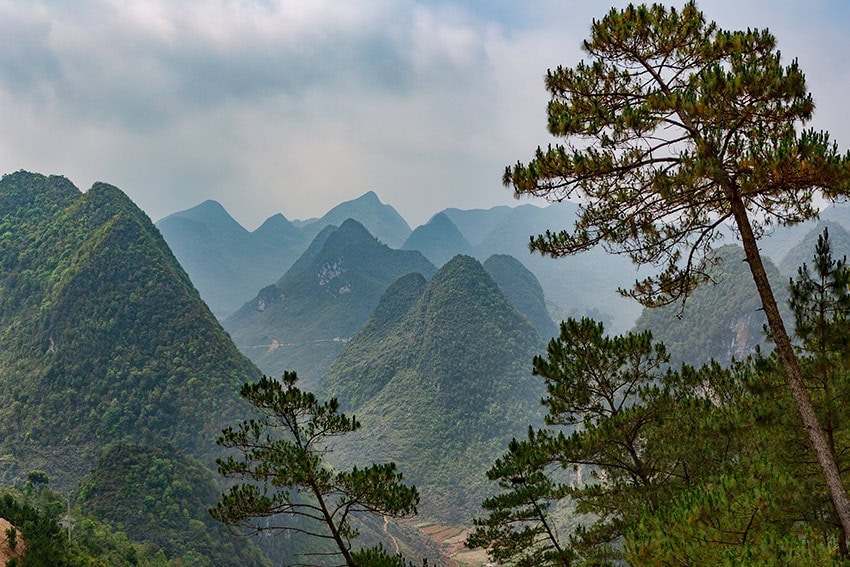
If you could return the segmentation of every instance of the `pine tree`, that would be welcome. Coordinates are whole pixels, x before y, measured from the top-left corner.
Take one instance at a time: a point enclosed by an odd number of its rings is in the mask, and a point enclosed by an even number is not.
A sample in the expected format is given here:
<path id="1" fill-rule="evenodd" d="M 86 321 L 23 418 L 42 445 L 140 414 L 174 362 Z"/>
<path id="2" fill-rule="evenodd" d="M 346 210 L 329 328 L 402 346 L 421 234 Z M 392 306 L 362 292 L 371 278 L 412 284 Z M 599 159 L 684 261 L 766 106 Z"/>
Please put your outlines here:
<path id="1" fill-rule="evenodd" d="M 351 540 L 359 534 L 351 522 L 354 516 L 362 514 L 402 517 L 415 514 L 419 498 L 416 488 L 404 485 L 394 463 L 376 464 L 363 469 L 354 468 L 349 471 L 335 471 L 325 462 L 328 440 L 356 430 L 361 426 L 355 419 L 339 413 L 337 399 L 319 402 L 314 395 L 296 388 L 297 374 L 286 372 L 279 382 L 264 376 L 259 382 L 242 386 L 241 393 L 262 416 L 223 430 L 217 444 L 235 452 L 217 461 L 221 475 L 247 481 L 233 486 L 209 513 L 223 523 L 246 527 L 251 531 L 286 530 L 330 541 L 347 565 L 402 565 L 403 561 L 389 556 L 380 548 L 353 552 Z"/>
<path id="2" fill-rule="evenodd" d="M 481 505 L 490 515 L 475 520 L 475 528 L 466 541 L 469 548 L 485 547 L 496 562 L 508 562 L 519 567 L 536 567 L 542 565 L 557 565 L 563 567 L 571 567 L 573 556 L 572 551 L 564 545 L 551 514 L 550 508 L 561 496 L 564 487 L 551 478 L 553 461 L 549 447 L 551 435 L 546 430 L 536 431 L 529 426 L 527 441 L 512 440 L 505 455 L 496 461 L 487 474 L 489 480 L 497 482 L 502 492 L 485 500 Z"/>
<path id="3" fill-rule="evenodd" d="M 850 405 L 850 364 L 848 322 L 850 315 L 850 272 L 844 259 L 839 260 L 832 257 L 828 229 L 818 239 L 811 265 L 805 264 L 798 269 L 797 277 L 790 281 L 790 303 L 795 319 L 796 347 L 806 390 L 811 399 L 830 453 L 845 480 L 850 469 Z M 805 437 L 797 425 L 790 397 L 776 387 L 782 379 L 781 365 L 776 356 L 759 359 L 759 371 L 749 383 L 750 389 L 767 399 L 757 410 L 763 427 L 770 429 L 777 456 L 792 472 L 797 481 L 796 516 L 814 526 L 827 538 L 834 538 L 836 530 L 839 550 L 844 558 L 848 557 L 848 542 L 835 511 L 829 504 L 828 492 L 811 461 Z"/>
<path id="4" fill-rule="evenodd" d="M 600 243 L 610 251 L 629 255 L 636 263 L 660 265 L 665 269 L 625 292 L 650 307 L 682 300 L 707 278 L 707 259 L 724 223 L 732 223 L 739 234 L 785 375 L 845 534 L 850 534 L 850 501 L 805 387 L 796 354 L 781 317 L 756 241 L 773 224 L 793 224 L 818 216 L 812 198 L 819 193 L 830 199 L 850 193 L 850 156 L 840 154 L 825 132 L 798 129 L 810 120 L 815 106 L 796 61 L 783 65 L 774 37 L 766 30 L 726 31 L 707 21 L 692 1 L 679 11 L 657 4 L 614 9 L 591 25 L 591 37 L 582 44 L 590 61 L 548 72 L 545 83 L 552 97 L 548 107 L 548 131 L 567 142 L 539 150 L 532 161 L 507 168 L 503 180 L 518 195 L 536 195 L 555 200 L 581 197 L 580 215 L 572 231 L 550 232 L 532 239 L 531 248 L 556 257 L 583 251 Z"/>

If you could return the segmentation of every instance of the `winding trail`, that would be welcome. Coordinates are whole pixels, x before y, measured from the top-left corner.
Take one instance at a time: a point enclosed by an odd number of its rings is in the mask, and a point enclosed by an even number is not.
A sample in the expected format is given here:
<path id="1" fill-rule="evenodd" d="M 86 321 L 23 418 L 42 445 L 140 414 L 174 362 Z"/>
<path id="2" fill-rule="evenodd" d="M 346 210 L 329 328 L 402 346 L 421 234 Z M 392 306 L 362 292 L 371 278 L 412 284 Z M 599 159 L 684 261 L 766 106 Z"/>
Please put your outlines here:
<path id="1" fill-rule="evenodd" d="M 400 548 L 398 541 L 395 536 L 390 533 L 388 528 L 389 524 L 388 516 L 383 516 L 384 523 L 384 527 L 383 529 L 386 535 L 391 539 L 397 555 L 401 553 Z"/>

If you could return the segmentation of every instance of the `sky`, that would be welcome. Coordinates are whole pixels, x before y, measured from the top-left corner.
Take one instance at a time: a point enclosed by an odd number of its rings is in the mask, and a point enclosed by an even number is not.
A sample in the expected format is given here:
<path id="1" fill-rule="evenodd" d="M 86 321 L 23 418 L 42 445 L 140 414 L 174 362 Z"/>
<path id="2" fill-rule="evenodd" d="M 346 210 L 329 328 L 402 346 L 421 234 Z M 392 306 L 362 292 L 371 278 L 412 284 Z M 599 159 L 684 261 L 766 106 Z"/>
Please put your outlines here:
<path id="1" fill-rule="evenodd" d="M 576 65 L 593 17 L 602 17 L 613 3 L 588 0 L 469 0 L 463 1 L 345 0 L 0 0 L 0 174 L 21 170 L 64 175 L 84 191 L 96 181 L 111 183 L 125 192 L 154 220 L 214 198 L 242 224 L 252 230 L 276 212 L 292 219 L 320 216 L 335 205 L 373 190 L 415 227 L 446 207 L 482 208 L 517 203 L 500 181 L 505 165 L 528 160 L 537 146 L 555 141 L 546 132 L 544 75 L 549 67 Z M 812 127 L 828 130 L 843 150 L 850 148 L 850 113 L 845 110 L 850 84 L 850 4 L 840 0 L 702 0 L 697 6 L 725 29 L 770 28 L 786 61 L 798 57 L 817 106 Z"/>

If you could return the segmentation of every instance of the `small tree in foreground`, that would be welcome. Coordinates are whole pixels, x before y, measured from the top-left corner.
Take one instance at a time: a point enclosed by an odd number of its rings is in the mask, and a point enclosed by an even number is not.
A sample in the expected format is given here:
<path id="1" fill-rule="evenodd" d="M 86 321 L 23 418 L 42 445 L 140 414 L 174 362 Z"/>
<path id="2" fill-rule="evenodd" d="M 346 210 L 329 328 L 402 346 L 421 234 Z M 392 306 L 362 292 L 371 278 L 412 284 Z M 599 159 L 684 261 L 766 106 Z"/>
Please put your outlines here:
<path id="1" fill-rule="evenodd" d="M 582 252 L 600 243 L 611 252 L 627 254 L 637 263 L 664 266 L 660 274 L 637 283 L 628 293 L 650 307 L 683 299 L 706 278 L 707 258 L 724 225 L 733 224 L 740 237 L 783 370 L 826 483 L 843 532 L 850 535 L 850 501 L 809 397 L 793 347 L 782 320 L 758 248 L 757 239 L 770 224 L 793 224 L 818 216 L 811 199 L 819 193 L 830 199 L 850 193 L 850 157 L 840 154 L 825 132 L 798 129 L 811 118 L 815 106 L 797 62 L 783 65 L 774 38 L 767 30 L 726 31 L 707 21 L 692 1 L 679 11 L 658 4 L 614 9 L 591 25 L 591 37 L 582 44 L 591 61 L 547 72 L 546 86 L 552 96 L 548 109 L 548 128 L 553 135 L 567 139 L 565 144 L 538 150 L 531 162 L 506 169 L 503 183 L 513 186 L 517 196 L 528 194 L 559 200 L 578 196 L 582 204 L 573 231 L 549 232 L 531 240 L 532 248 L 555 257 Z"/>
<path id="2" fill-rule="evenodd" d="M 357 430 L 360 425 L 354 418 L 338 413 L 337 399 L 321 403 L 312 394 L 296 388 L 297 375 L 286 371 L 280 381 L 264 377 L 257 383 L 244 385 L 240 392 L 260 413 L 261 417 L 244 421 L 237 426 L 224 429 L 217 443 L 237 453 L 216 461 L 222 475 L 247 481 L 233 486 L 209 513 L 223 523 L 242 526 L 254 531 L 287 530 L 330 541 L 347 566 L 362 565 L 403 566 L 402 558 L 390 557 L 380 547 L 358 552 L 352 551 L 351 540 L 359 534 L 351 522 L 356 514 L 375 514 L 394 517 L 414 516 L 419 499 L 417 488 L 404 485 L 394 463 L 378 465 L 347 471 L 334 471 L 324 460 L 329 439 Z"/>
<path id="3" fill-rule="evenodd" d="M 497 482 L 502 492 L 485 500 L 481 507 L 490 513 L 488 517 L 474 519 L 475 528 L 468 537 L 467 546 L 471 548 L 484 547 L 495 561 L 521 567 L 537 567 L 543 565 L 554 565 L 568 567 L 572 566 L 573 552 L 563 543 L 549 508 L 562 497 L 565 487 L 551 478 L 553 466 L 556 460 L 549 449 L 551 437 L 547 430 L 536 431 L 530 426 L 527 440 L 519 441 L 514 439 L 510 442 L 507 453 L 495 463 L 487 473 L 489 480 Z"/>

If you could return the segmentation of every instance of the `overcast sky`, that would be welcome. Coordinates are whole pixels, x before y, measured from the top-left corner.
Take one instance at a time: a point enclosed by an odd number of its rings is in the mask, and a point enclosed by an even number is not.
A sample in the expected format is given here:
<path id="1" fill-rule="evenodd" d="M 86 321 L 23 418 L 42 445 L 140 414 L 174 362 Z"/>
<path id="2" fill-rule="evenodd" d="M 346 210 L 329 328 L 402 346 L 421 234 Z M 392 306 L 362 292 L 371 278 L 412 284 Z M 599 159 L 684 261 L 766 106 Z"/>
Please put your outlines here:
<path id="1" fill-rule="evenodd" d="M 541 79 L 549 66 L 576 64 L 592 18 L 604 15 L 610 2 L 481 0 L 456 1 L 262 0 L 0 0 L 0 173 L 21 170 L 65 175 L 83 190 L 100 180 L 119 186 L 155 220 L 208 199 L 219 201 L 249 230 L 277 211 L 292 219 L 320 216 L 335 204 L 373 190 L 415 226 L 445 207 L 484 208 L 515 201 L 499 181 L 505 165 L 530 157 L 535 146 L 551 141 L 545 130 L 546 93 Z M 850 113 L 845 109 L 850 85 L 850 12 L 845 1 L 703 0 L 699 8 L 724 28 L 769 27 L 786 58 L 798 57 L 818 106 L 813 126 L 829 130 L 843 149 L 850 148 Z"/>

